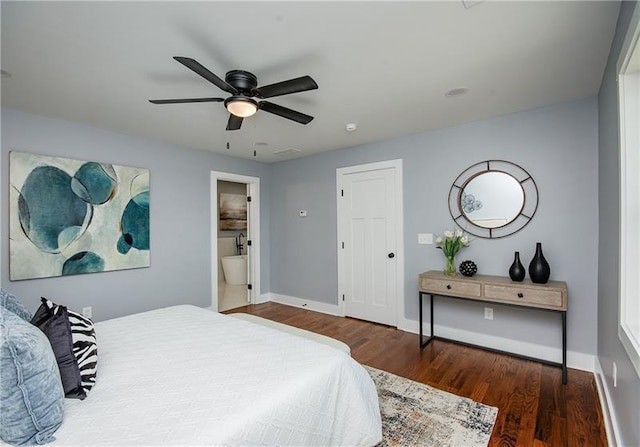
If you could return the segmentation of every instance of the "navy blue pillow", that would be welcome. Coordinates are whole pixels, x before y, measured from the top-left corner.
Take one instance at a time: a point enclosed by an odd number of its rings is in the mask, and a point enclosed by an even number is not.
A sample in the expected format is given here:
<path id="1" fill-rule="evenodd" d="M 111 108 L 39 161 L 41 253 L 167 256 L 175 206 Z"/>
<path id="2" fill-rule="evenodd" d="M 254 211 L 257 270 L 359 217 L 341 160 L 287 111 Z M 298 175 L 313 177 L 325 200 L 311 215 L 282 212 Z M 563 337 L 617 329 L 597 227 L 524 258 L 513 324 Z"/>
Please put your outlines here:
<path id="1" fill-rule="evenodd" d="M 52 347 L 59 369 L 65 396 L 65 397 L 83 399 L 87 396 L 82 386 L 82 381 L 77 361 L 73 351 L 73 343 L 71 329 L 67 309 L 65 306 L 58 305 L 52 308 L 48 307 L 46 298 L 42 298 L 42 303 L 31 320 L 31 323 L 39 328 L 48 338 Z"/>

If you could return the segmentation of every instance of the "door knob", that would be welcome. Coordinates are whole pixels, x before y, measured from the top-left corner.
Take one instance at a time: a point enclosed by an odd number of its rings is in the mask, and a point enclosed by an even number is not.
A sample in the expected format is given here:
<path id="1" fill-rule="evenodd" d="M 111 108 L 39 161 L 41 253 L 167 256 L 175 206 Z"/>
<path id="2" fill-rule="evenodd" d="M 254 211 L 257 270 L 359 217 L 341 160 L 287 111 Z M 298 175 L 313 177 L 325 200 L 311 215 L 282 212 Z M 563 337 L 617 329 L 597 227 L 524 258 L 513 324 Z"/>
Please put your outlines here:
<path id="1" fill-rule="evenodd" d="M 395 256 L 395 254 L 393 253 L 389 253 L 388 256 L 388 258 L 394 258 Z"/>

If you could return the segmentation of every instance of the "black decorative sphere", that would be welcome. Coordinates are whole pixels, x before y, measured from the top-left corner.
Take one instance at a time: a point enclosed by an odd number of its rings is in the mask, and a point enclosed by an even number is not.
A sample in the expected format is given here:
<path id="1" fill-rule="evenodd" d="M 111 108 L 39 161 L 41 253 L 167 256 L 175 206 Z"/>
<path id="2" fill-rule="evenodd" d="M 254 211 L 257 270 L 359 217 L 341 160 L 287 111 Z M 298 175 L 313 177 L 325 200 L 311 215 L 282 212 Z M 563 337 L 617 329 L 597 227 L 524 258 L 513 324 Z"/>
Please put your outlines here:
<path id="1" fill-rule="evenodd" d="M 459 269 L 460 273 L 465 276 L 470 277 L 471 277 L 477 273 L 477 266 L 473 261 L 469 260 L 465 260 L 460 264 Z"/>

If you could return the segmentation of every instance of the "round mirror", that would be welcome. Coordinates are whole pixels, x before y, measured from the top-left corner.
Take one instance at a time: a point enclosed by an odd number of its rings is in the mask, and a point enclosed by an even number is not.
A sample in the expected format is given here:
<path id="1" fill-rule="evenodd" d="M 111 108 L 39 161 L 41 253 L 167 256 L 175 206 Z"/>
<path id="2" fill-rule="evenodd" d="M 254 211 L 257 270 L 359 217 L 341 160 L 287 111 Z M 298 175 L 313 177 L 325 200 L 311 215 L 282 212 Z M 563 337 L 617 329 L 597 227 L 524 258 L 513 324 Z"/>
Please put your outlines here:
<path id="1" fill-rule="evenodd" d="M 459 206 L 466 218 L 475 225 L 485 228 L 496 228 L 509 224 L 520 214 L 524 201 L 524 192 L 519 182 L 512 176 L 503 172 L 497 172 L 488 171 L 479 174 L 469 180 L 461 191 Z"/>
<path id="2" fill-rule="evenodd" d="M 458 226 L 469 233 L 479 237 L 492 238 L 502 237 L 515 233 L 525 226 L 532 218 L 537 208 L 538 200 L 538 192 L 535 183 L 529 173 L 519 166 L 510 162 L 501 160 L 487 160 L 471 166 L 460 174 L 452 186 L 449 195 L 449 207 L 451 215 Z"/>

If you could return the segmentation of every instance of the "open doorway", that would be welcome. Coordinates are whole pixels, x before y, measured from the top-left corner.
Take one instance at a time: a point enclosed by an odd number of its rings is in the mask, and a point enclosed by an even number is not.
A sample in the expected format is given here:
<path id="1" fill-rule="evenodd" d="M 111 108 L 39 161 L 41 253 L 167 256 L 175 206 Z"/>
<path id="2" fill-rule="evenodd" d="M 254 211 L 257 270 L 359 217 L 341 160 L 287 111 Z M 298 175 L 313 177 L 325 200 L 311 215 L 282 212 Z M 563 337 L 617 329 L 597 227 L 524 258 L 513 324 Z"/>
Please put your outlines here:
<path id="1" fill-rule="evenodd" d="M 255 294 L 259 292 L 259 178 L 219 172 L 211 172 L 211 245 L 212 309 L 216 311 L 226 311 L 255 302 Z"/>

